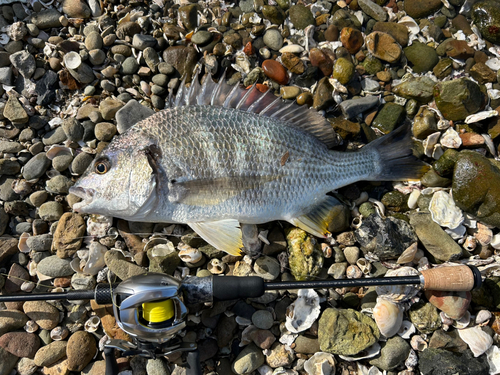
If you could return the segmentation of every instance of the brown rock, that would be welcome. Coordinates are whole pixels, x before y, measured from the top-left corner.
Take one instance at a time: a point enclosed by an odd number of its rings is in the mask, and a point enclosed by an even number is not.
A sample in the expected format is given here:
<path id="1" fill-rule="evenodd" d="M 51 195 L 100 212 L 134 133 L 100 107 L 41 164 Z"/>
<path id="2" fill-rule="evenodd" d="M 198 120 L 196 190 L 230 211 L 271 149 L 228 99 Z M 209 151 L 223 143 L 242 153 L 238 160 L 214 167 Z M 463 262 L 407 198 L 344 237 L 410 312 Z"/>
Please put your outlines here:
<path id="1" fill-rule="evenodd" d="M 143 251 L 144 249 L 144 244 L 142 241 L 141 237 L 131 233 L 129 227 L 128 222 L 124 220 L 118 220 L 117 228 L 121 237 L 123 238 L 128 249 L 134 255 Z"/>
<path id="2" fill-rule="evenodd" d="M 331 75 L 333 71 L 333 61 L 321 50 L 317 48 L 312 48 L 309 53 L 309 58 L 312 66 L 318 67 L 326 77 L 327 76 Z"/>
<path id="3" fill-rule="evenodd" d="M 448 350 L 454 352 L 461 353 L 468 349 L 468 345 L 461 339 L 458 333 L 458 330 L 452 330 L 446 331 L 439 329 L 434 332 L 431 337 L 429 341 L 429 348 L 439 348 Z"/>
<path id="4" fill-rule="evenodd" d="M 262 349 L 269 349 L 276 340 L 276 337 L 268 330 L 258 329 L 251 333 L 251 338 L 254 343 L 259 347 Z"/>
<path id="5" fill-rule="evenodd" d="M 66 0 L 63 2 L 63 6 L 62 11 L 66 14 L 71 18 L 83 18 L 83 19 L 91 17 L 91 12 L 90 8 L 85 1 L 81 0 Z"/>
<path id="6" fill-rule="evenodd" d="M 61 287 L 66 288 L 64 287 L 69 287 L 71 283 L 71 278 L 69 277 L 60 277 L 54 279 L 54 286 L 57 287 Z"/>
<path id="7" fill-rule="evenodd" d="M 54 233 L 52 245 L 52 250 L 55 251 L 59 258 L 67 258 L 72 256 L 80 249 L 86 229 L 86 225 L 83 217 L 75 213 L 67 212 L 59 219 L 57 227 Z"/>
<path id="8" fill-rule="evenodd" d="M 288 52 L 284 52 L 281 57 L 282 64 L 290 71 L 295 74 L 301 75 L 300 74 L 304 73 L 305 69 L 304 64 L 301 59 L 292 53 Z"/>
<path id="9" fill-rule="evenodd" d="M 22 284 L 30 278 L 27 270 L 23 267 L 16 263 L 13 263 L 9 271 L 8 277 L 5 283 L 4 287 L 7 293 L 10 294 L 18 292 L 21 290 L 20 288 Z"/>
<path id="10" fill-rule="evenodd" d="M 0 263 L 1 263 L 6 259 L 18 252 L 17 244 L 18 246 L 18 240 L 14 238 L 3 237 L 1 238 L 0 239 Z"/>
<path id="11" fill-rule="evenodd" d="M 344 47 L 352 54 L 356 54 L 361 48 L 364 42 L 362 32 L 357 29 L 349 27 L 344 27 L 341 31 L 340 35 L 340 39 Z"/>
<path id="12" fill-rule="evenodd" d="M 101 323 L 104 331 L 108 337 L 112 338 L 113 339 L 120 339 L 130 341 L 130 339 L 129 335 L 119 328 L 113 315 L 109 314 L 106 315 L 102 317 L 101 318 Z"/>
<path id="13" fill-rule="evenodd" d="M 34 357 L 34 361 L 36 365 L 40 367 L 52 365 L 66 356 L 67 341 L 54 341 L 49 344 L 44 346 L 39 349 Z"/>
<path id="14" fill-rule="evenodd" d="M 63 360 L 61 360 L 50 366 L 45 366 L 43 369 L 43 374 L 46 375 L 69 375 L 68 362 L 67 358 Z"/>
<path id="15" fill-rule="evenodd" d="M 179 73 L 182 77 L 185 73 L 187 76 L 187 82 L 191 81 L 193 69 L 198 61 L 198 54 L 194 48 L 194 47 L 177 46 L 173 46 L 166 49 L 163 53 L 163 57 L 164 61 L 170 63 Z"/>
<path id="16" fill-rule="evenodd" d="M 94 105 L 90 104 L 86 104 L 79 108 L 77 113 L 76 118 L 78 120 L 82 120 L 87 119 L 92 112 L 98 111 L 98 107 Z"/>
<path id="17" fill-rule="evenodd" d="M 474 56 L 475 50 L 471 46 L 470 48 L 465 40 L 452 40 L 446 43 L 446 52 L 447 56 L 458 59 L 466 59 Z"/>
<path id="18" fill-rule="evenodd" d="M 26 301 L 23 306 L 24 313 L 31 319 L 35 321 L 39 326 L 42 329 L 50 330 L 56 327 L 59 321 L 59 310 L 52 305 L 47 302 L 43 301 Z"/>
<path id="19" fill-rule="evenodd" d="M 106 361 L 102 360 L 100 361 L 95 361 L 88 365 L 84 372 L 87 375 L 101 375 L 105 373 L 106 369 Z M 122 359 L 124 358 L 118 358 L 117 361 Z"/>
<path id="20" fill-rule="evenodd" d="M 471 300 L 471 292 L 448 292 L 428 290 L 425 294 L 430 303 L 440 310 L 446 313 L 450 318 L 455 319 L 460 319 L 466 312 L 470 304 Z"/>
<path id="21" fill-rule="evenodd" d="M 393 22 L 377 22 L 373 27 L 373 31 L 378 31 L 386 33 L 390 35 L 403 47 L 407 46 L 408 42 L 408 28 L 404 25 Z"/>
<path id="22" fill-rule="evenodd" d="M 286 70 L 283 65 L 275 60 L 271 60 L 267 59 L 262 64 L 262 68 L 266 76 L 271 79 L 282 85 L 288 84 L 288 76 Z"/>
<path id="23" fill-rule="evenodd" d="M 465 33 L 463 34 L 469 35 L 473 34 L 470 23 L 464 15 L 460 14 L 459 13 L 452 21 L 452 25 L 457 29 L 461 30 Z"/>
<path id="24" fill-rule="evenodd" d="M 12 354 L 17 356 L 21 358 L 25 357 L 33 359 L 36 353 L 40 346 L 40 339 L 36 334 L 24 332 L 10 332 L 6 333 L 0 337 L 0 346 Z"/>
<path id="25" fill-rule="evenodd" d="M 480 84 L 484 84 L 489 82 L 494 84 L 497 80 L 497 73 L 490 68 L 485 64 L 481 62 L 477 62 L 471 69 L 469 73 L 470 73 L 471 77 L 475 79 Z"/>
<path id="26" fill-rule="evenodd" d="M 376 31 L 368 35 L 365 40 L 365 43 L 368 50 L 372 55 L 382 60 L 392 63 L 398 61 L 402 53 L 401 48 L 394 38 L 388 34 Z"/>
<path id="27" fill-rule="evenodd" d="M 467 147 L 474 147 L 481 146 L 485 144 L 484 138 L 479 134 L 475 133 L 461 133 L 463 134 L 459 134 L 459 135 L 462 140 L 462 146 Z"/>
<path id="28" fill-rule="evenodd" d="M 355 123 L 345 119 L 339 116 L 338 117 L 328 118 L 329 121 L 336 133 L 337 133 L 345 140 L 353 139 L 360 133 L 361 128 L 359 123 Z"/>
<path id="29" fill-rule="evenodd" d="M 326 40 L 329 41 L 337 41 L 339 37 L 339 31 L 337 26 L 332 24 L 333 25 L 328 26 L 324 34 Z"/>
<path id="30" fill-rule="evenodd" d="M 428 16 L 436 11 L 441 8 L 442 4 L 441 0 L 404 0 L 404 9 L 407 14 L 408 15 L 413 18 L 420 18 Z"/>
<path id="31" fill-rule="evenodd" d="M 90 362 L 96 353 L 97 350 L 96 341 L 93 335 L 85 331 L 77 331 L 69 338 L 66 350 L 68 365 L 68 370 L 73 371 L 82 371 Z"/>

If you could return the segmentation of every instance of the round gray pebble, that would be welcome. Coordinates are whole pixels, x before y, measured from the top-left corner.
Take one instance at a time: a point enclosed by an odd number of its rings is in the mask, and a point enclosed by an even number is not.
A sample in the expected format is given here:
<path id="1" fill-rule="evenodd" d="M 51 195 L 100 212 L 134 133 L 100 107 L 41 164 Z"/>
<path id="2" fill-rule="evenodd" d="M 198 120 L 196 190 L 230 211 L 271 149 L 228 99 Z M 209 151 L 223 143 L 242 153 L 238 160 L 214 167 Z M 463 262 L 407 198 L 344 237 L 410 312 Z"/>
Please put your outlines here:
<path id="1" fill-rule="evenodd" d="M 38 178 L 42 176 L 51 164 L 51 160 L 47 158 L 45 153 L 39 153 L 29 160 L 25 165 L 23 169 L 23 176 L 26 180 L 30 180 Z"/>
<path id="2" fill-rule="evenodd" d="M 73 158 L 71 155 L 57 155 L 52 161 L 52 165 L 54 169 L 60 172 L 64 171 L 65 170 L 71 165 Z"/>
<path id="3" fill-rule="evenodd" d="M 123 61 L 121 71 L 122 69 L 122 74 L 126 75 L 130 75 L 134 74 L 138 71 L 139 67 L 139 65 L 134 57 L 128 57 Z M 116 60 L 116 56 L 115 54 L 115 58 Z"/>
<path id="4" fill-rule="evenodd" d="M 100 34 L 99 33 L 94 31 L 95 32 L 91 32 L 86 38 L 85 41 L 85 45 L 88 51 L 92 50 L 101 49 L 103 46 L 103 40 Z"/>
<path id="5" fill-rule="evenodd" d="M 280 31 L 277 29 L 268 29 L 264 35 L 263 40 L 266 46 L 273 50 L 279 50 L 283 45 L 283 38 L 281 35 Z"/>
<path id="6" fill-rule="evenodd" d="M 254 266 L 254 270 L 256 274 L 266 280 L 274 280 L 279 276 L 280 272 L 280 266 L 276 260 L 270 257 L 262 257 L 257 259 Z"/>
<path id="7" fill-rule="evenodd" d="M 79 154 L 73 159 L 71 166 L 73 173 L 80 175 L 84 173 L 87 168 L 93 160 L 93 158 L 90 154 L 83 152 Z"/>
<path id="8" fill-rule="evenodd" d="M 252 316 L 252 322 L 257 328 L 262 329 L 269 329 L 273 326 L 274 321 L 272 313 L 266 310 L 257 310 Z"/>
<path id="9" fill-rule="evenodd" d="M 74 183 L 67 177 L 63 175 L 53 176 L 50 180 L 49 179 L 46 183 L 46 188 L 48 192 L 56 194 L 67 193 L 68 193 L 69 189 Z"/>
<path id="10" fill-rule="evenodd" d="M 94 131 L 96 138 L 101 141 L 110 141 L 114 135 L 115 135 L 117 130 L 115 125 L 111 123 L 103 122 L 96 124 Z"/>
<path id="11" fill-rule="evenodd" d="M 38 214 L 42 220 L 49 221 L 56 221 L 60 219 L 60 218 L 63 214 L 63 207 L 61 203 L 53 201 L 48 201 L 50 202 L 43 203 L 39 208 Z"/>

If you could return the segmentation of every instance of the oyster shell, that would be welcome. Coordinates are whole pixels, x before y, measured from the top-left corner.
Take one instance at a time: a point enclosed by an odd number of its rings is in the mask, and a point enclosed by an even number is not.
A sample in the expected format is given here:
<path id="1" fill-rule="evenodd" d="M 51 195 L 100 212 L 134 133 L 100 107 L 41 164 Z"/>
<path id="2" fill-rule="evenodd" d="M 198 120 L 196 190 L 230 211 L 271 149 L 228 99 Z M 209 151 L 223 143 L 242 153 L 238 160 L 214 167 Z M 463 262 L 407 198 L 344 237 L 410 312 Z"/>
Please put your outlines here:
<path id="1" fill-rule="evenodd" d="M 462 211 L 456 205 L 452 197 L 447 193 L 443 191 L 438 191 L 434 193 L 429 206 L 429 210 L 431 213 L 432 219 L 441 226 L 453 229 L 457 228 L 463 221 L 464 219 Z"/>
<path id="2" fill-rule="evenodd" d="M 298 298 L 287 308 L 285 328 L 292 333 L 299 333 L 311 327 L 318 317 L 320 313 L 320 300 L 318 294 L 312 289 L 301 289 L 298 293 Z"/>
<path id="3" fill-rule="evenodd" d="M 470 349 L 473 353 L 474 357 L 478 357 L 487 351 L 493 344 L 493 340 L 491 336 L 485 332 L 478 326 L 470 327 L 458 330 L 459 335 L 461 339 L 467 343 Z"/>
<path id="4" fill-rule="evenodd" d="M 317 352 L 310 358 L 304 363 L 304 369 L 308 375 L 335 375 L 335 366 L 336 362 L 334 357 L 332 354 L 323 352 Z"/>
<path id="5" fill-rule="evenodd" d="M 97 241 L 93 241 L 89 246 L 89 250 L 87 262 L 83 268 L 83 273 L 90 275 L 96 275 L 99 271 L 105 267 L 105 263 L 104 259 L 105 253 L 109 250 L 104 246 Z"/>
<path id="6" fill-rule="evenodd" d="M 403 318 L 403 311 L 397 304 L 390 301 L 386 299 L 377 298 L 377 302 L 373 310 L 373 317 L 379 329 L 381 334 L 388 338 L 394 336 L 400 329 L 402 324 Z"/>
<path id="7" fill-rule="evenodd" d="M 492 345 L 486 352 L 486 356 L 489 366 L 489 373 L 490 375 L 494 375 L 500 373 L 500 350 L 497 345 Z"/>

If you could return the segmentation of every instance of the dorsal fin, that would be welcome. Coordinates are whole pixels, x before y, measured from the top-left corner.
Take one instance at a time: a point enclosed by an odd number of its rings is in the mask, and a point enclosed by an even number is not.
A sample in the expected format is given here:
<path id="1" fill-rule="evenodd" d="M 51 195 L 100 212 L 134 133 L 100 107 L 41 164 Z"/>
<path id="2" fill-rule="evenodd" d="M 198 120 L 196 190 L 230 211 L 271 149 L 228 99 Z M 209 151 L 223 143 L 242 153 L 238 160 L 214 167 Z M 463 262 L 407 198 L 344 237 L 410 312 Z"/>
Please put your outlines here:
<path id="1" fill-rule="evenodd" d="M 280 120 L 292 126 L 303 130 L 314 136 L 331 148 L 339 144 L 340 138 L 334 131 L 328 121 L 320 114 L 316 110 L 297 105 L 294 101 L 286 101 L 276 96 L 268 90 L 264 93 L 260 92 L 254 83 L 248 90 L 239 84 L 229 85 L 225 79 L 226 71 L 216 84 L 209 73 L 201 86 L 199 82 L 199 68 L 197 68 L 190 87 L 186 87 L 186 79 L 185 76 L 174 99 L 170 94 L 168 102 L 170 107 L 193 105 L 209 105 L 240 109 L 241 110 Z"/>

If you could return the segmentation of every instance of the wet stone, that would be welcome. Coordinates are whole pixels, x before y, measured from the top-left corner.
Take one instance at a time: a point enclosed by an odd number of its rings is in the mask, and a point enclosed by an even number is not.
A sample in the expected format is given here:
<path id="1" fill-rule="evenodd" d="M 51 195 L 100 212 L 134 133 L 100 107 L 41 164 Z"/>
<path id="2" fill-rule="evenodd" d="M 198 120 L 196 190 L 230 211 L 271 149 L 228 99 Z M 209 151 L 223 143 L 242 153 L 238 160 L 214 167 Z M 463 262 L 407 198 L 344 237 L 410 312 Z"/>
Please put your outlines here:
<path id="1" fill-rule="evenodd" d="M 422 43 L 415 42 L 410 46 L 404 48 L 404 53 L 407 58 L 411 64 L 412 68 L 415 73 L 424 73 L 431 70 L 435 67 L 439 60 L 438 56 L 435 49 L 426 45 Z"/>
<path id="2" fill-rule="evenodd" d="M 421 301 L 413 305 L 412 305 L 408 313 L 409 317 L 411 321 L 415 326 L 419 332 L 426 334 L 430 334 L 440 328 L 441 328 L 442 324 L 437 308 L 431 304 L 424 301 Z"/>
<path id="3" fill-rule="evenodd" d="M 498 3 L 493 0 L 483 0 L 474 4 L 471 11 L 471 16 L 474 22 L 478 27 L 483 37 L 490 42 L 496 44 L 500 44 L 500 11 L 498 8 Z"/>
<path id="4" fill-rule="evenodd" d="M 428 16 L 436 11 L 442 7 L 442 2 L 438 0 L 406 0 L 404 3 L 404 9 L 407 14 L 411 17 L 416 19 Z"/>
<path id="5" fill-rule="evenodd" d="M 315 20 L 309 8 L 308 8 L 301 4 L 297 4 L 292 6 L 289 10 L 289 14 L 290 20 L 294 26 L 298 29 L 305 29 L 307 26 L 315 24 Z"/>
<path id="6" fill-rule="evenodd" d="M 453 330 L 445 331 L 442 329 L 434 331 L 429 341 L 429 348 L 441 349 L 445 349 L 454 352 L 460 353 L 465 352 L 468 348 L 467 344 L 461 339 L 459 335 L 457 330 Z"/>
<path id="7" fill-rule="evenodd" d="M 449 350 L 429 348 L 419 354 L 419 370 L 424 375 L 451 375 L 458 374 L 481 375 L 489 372 L 489 366 L 485 356 L 474 358 L 472 353 L 469 349 L 459 353 L 454 353 Z"/>
<path id="8" fill-rule="evenodd" d="M 266 76 L 280 84 L 284 85 L 288 83 L 288 76 L 284 67 L 278 62 L 274 60 L 265 60 L 262 64 L 262 68 Z"/>
<path id="9" fill-rule="evenodd" d="M 385 343 L 381 343 L 381 351 L 379 355 L 369 361 L 370 364 L 382 370 L 389 371 L 395 369 L 399 366 L 404 364 L 410 352 L 411 348 L 409 344 L 402 338 L 397 335 L 393 337 L 388 339 Z"/>
<path id="10" fill-rule="evenodd" d="M 479 111 L 483 105 L 484 99 L 484 95 L 477 84 L 470 80 L 463 78 L 452 80 L 451 81 L 439 82 L 434 86 L 434 93 L 436 105 L 446 119 L 454 121 L 464 120 L 466 117 Z"/>
<path id="11" fill-rule="evenodd" d="M 394 103 L 389 102 L 383 105 L 377 114 L 373 121 L 372 125 L 384 133 L 387 134 L 394 130 L 397 126 L 403 122 L 406 116 L 406 111 L 404 107 Z"/>

